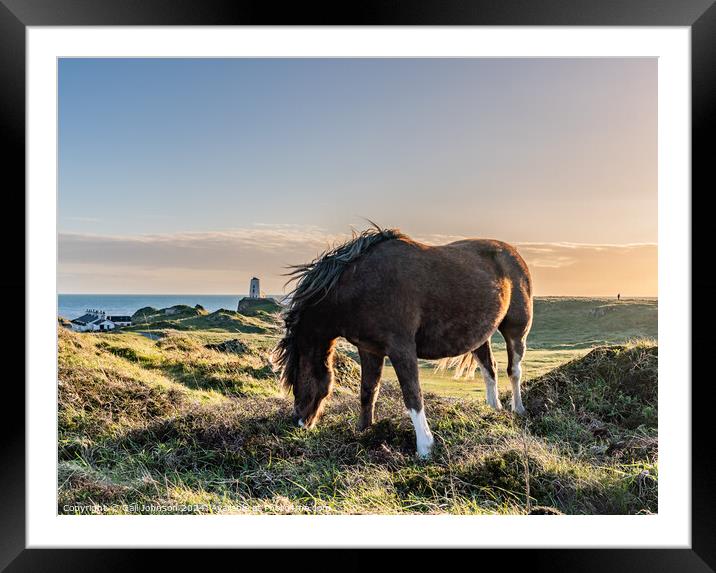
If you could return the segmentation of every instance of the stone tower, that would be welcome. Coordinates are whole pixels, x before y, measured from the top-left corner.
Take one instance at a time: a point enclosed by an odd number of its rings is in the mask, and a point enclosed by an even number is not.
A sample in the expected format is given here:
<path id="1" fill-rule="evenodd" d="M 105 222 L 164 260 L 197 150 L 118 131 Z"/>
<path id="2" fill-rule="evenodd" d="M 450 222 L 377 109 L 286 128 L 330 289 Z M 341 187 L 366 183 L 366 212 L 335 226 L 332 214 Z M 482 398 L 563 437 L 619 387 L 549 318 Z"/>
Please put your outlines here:
<path id="1" fill-rule="evenodd" d="M 256 299 L 260 297 L 260 283 L 259 278 L 253 277 L 250 282 L 250 286 L 248 298 Z"/>

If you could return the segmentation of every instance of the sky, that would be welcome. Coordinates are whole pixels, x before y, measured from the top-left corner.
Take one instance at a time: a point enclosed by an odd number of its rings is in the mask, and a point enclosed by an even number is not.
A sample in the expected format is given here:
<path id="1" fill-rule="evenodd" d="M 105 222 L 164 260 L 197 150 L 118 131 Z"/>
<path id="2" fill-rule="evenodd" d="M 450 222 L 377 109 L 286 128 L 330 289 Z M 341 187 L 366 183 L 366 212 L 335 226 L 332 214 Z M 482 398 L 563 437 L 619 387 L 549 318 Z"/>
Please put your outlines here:
<path id="1" fill-rule="evenodd" d="M 515 244 L 531 268 L 536 295 L 605 296 L 655 296 L 657 292 L 657 67 L 655 59 L 60 59 L 59 68 L 58 292 L 66 293 L 246 293 L 251 276 L 260 276 L 264 292 L 282 294 L 286 265 L 309 261 L 329 245 L 368 225 L 367 218 L 435 245 L 466 237 L 493 237 Z"/>

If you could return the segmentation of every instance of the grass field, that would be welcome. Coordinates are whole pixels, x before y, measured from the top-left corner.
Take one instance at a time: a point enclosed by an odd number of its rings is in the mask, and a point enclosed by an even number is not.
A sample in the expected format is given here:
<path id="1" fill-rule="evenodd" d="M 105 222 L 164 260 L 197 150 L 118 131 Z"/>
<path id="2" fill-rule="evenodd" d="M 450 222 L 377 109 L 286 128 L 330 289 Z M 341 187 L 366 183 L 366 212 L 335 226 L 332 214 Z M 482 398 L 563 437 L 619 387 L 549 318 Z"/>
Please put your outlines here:
<path id="1" fill-rule="evenodd" d="M 432 459 L 422 462 L 415 458 L 414 434 L 391 368 L 387 365 L 374 428 L 357 433 L 359 369 L 349 345 L 341 345 L 336 388 L 322 422 L 309 433 L 290 424 L 291 400 L 281 396 L 267 356 L 281 332 L 270 309 L 253 309 L 249 314 L 184 308 L 168 316 L 146 310 L 147 322 L 123 331 L 100 334 L 80 334 L 58 327 L 58 513 L 535 513 L 652 513 L 657 511 L 658 458 L 657 447 L 657 301 L 648 299 L 628 300 L 538 298 L 525 366 L 524 401 L 529 413 L 520 419 L 507 412 L 494 412 L 485 405 L 482 380 L 455 380 L 424 362 L 421 369 L 428 418 L 437 441 Z M 496 336 L 493 342 L 504 382 L 504 347 Z"/>
<path id="2" fill-rule="evenodd" d="M 613 299 L 550 297 L 535 299 L 535 321 L 528 340 L 528 351 L 522 368 L 525 381 L 544 375 L 559 365 L 585 355 L 589 349 L 600 345 L 622 343 L 637 339 L 657 339 L 657 300 L 644 298 L 623 300 L 618 302 Z M 421 369 L 421 381 L 424 389 L 441 395 L 485 399 L 484 385 L 478 371 L 474 380 L 455 380 L 451 372 L 436 372 L 432 364 L 424 362 Z M 500 389 L 506 392 L 509 388 L 509 381 L 506 375 L 507 358 L 504 341 L 498 331 L 493 338 L 492 345 L 501 375 L 498 380 Z M 385 370 L 384 377 L 398 380 L 389 364 Z"/>
<path id="3" fill-rule="evenodd" d="M 452 371 L 436 371 L 434 365 L 423 363 L 421 370 L 421 383 L 424 390 L 445 396 L 485 400 L 485 387 L 478 369 L 473 379 L 454 379 Z M 529 351 L 525 360 L 524 381 L 543 375 L 559 365 L 586 354 L 587 349 L 556 350 L 533 349 Z M 506 391 L 511 387 L 506 373 L 507 357 L 504 347 L 498 347 L 493 348 L 499 371 L 498 383 L 500 391 Z M 398 381 L 392 366 L 388 364 L 384 371 L 384 378 Z"/>

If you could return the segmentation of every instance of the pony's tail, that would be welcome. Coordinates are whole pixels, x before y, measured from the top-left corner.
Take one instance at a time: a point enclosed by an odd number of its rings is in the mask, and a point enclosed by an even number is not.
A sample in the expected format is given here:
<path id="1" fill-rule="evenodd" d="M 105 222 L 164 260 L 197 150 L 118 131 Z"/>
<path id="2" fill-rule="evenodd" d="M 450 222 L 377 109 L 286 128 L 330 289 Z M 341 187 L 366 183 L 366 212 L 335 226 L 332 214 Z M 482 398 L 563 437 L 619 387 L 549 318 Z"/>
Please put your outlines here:
<path id="1" fill-rule="evenodd" d="M 472 352 L 468 352 L 458 356 L 445 358 L 441 359 L 436 362 L 435 372 L 438 372 L 455 368 L 455 372 L 453 378 L 458 379 L 462 378 L 463 376 L 468 379 L 473 379 L 475 376 L 475 372 L 479 365 Z"/>

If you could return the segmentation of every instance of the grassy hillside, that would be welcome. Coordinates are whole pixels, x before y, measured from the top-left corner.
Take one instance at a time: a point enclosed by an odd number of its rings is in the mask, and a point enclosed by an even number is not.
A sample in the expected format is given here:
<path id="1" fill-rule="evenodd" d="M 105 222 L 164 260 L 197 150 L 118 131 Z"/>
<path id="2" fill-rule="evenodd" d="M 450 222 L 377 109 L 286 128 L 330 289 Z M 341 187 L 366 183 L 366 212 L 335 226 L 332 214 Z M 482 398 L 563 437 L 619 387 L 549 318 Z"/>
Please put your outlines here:
<path id="1" fill-rule="evenodd" d="M 533 326 L 528 339 L 528 347 L 535 349 L 548 349 L 552 350 L 589 348 L 596 345 L 627 341 L 636 338 L 657 338 L 658 299 L 641 298 L 618 301 L 614 299 L 553 297 L 541 297 L 534 300 L 534 317 Z"/>
<path id="2" fill-rule="evenodd" d="M 221 332 L 246 333 L 279 333 L 280 327 L 277 316 L 259 311 L 249 315 L 225 309 L 221 309 L 210 313 L 203 309 L 199 310 L 191 307 L 186 307 L 175 314 L 168 314 L 158 311 L 152 314 L 143 314 L 135 313 L 132 326 L 124 328 L 123 331 L 153 332 L 164 330 Z"/>
<path id="3" fill-rule="evenodd" d="M 414 435 L 394 378 L 388 369 L 377 407 L 377 424 L 367 432 L 357 433 L 359 368 L 347 353 L 341 356 L 336 389 L 319 427 L 309 433 L 290 424 L 291 400 L 281 396 L 266 357 L 280 331 L 269 320 L 226 311 L 186 313 L 135 326 L 129 331 L 80 335 L 58 327 L 59 361 L 59 513 L 80 513 L 104 503 L 103 513 L 222 513 L 520 513 L 545 511 L 571 513 L 648 513 L 657 511 L 656 345 L 649 341 L 592 350 L 570 347 L 549 358 L 547 349 L 533 351 L 523 398 L 530 414 L 524 418 L 490 410 L 483 402 L 426 392 L 426 411 L 437 442 L 432 459 L 421 463 L 414 457 Z M 559 346 L 559 308 L 553 310 L 554 322 L 538 336 Z M 591 337 L 587 317 L 584 325 L 575 325 L 575 341 Z M 447 380 L 445 384 L 482 389 L 482 382 Z M 581 313 L 584 308 L 577 305 L 571 312 Z"/>

